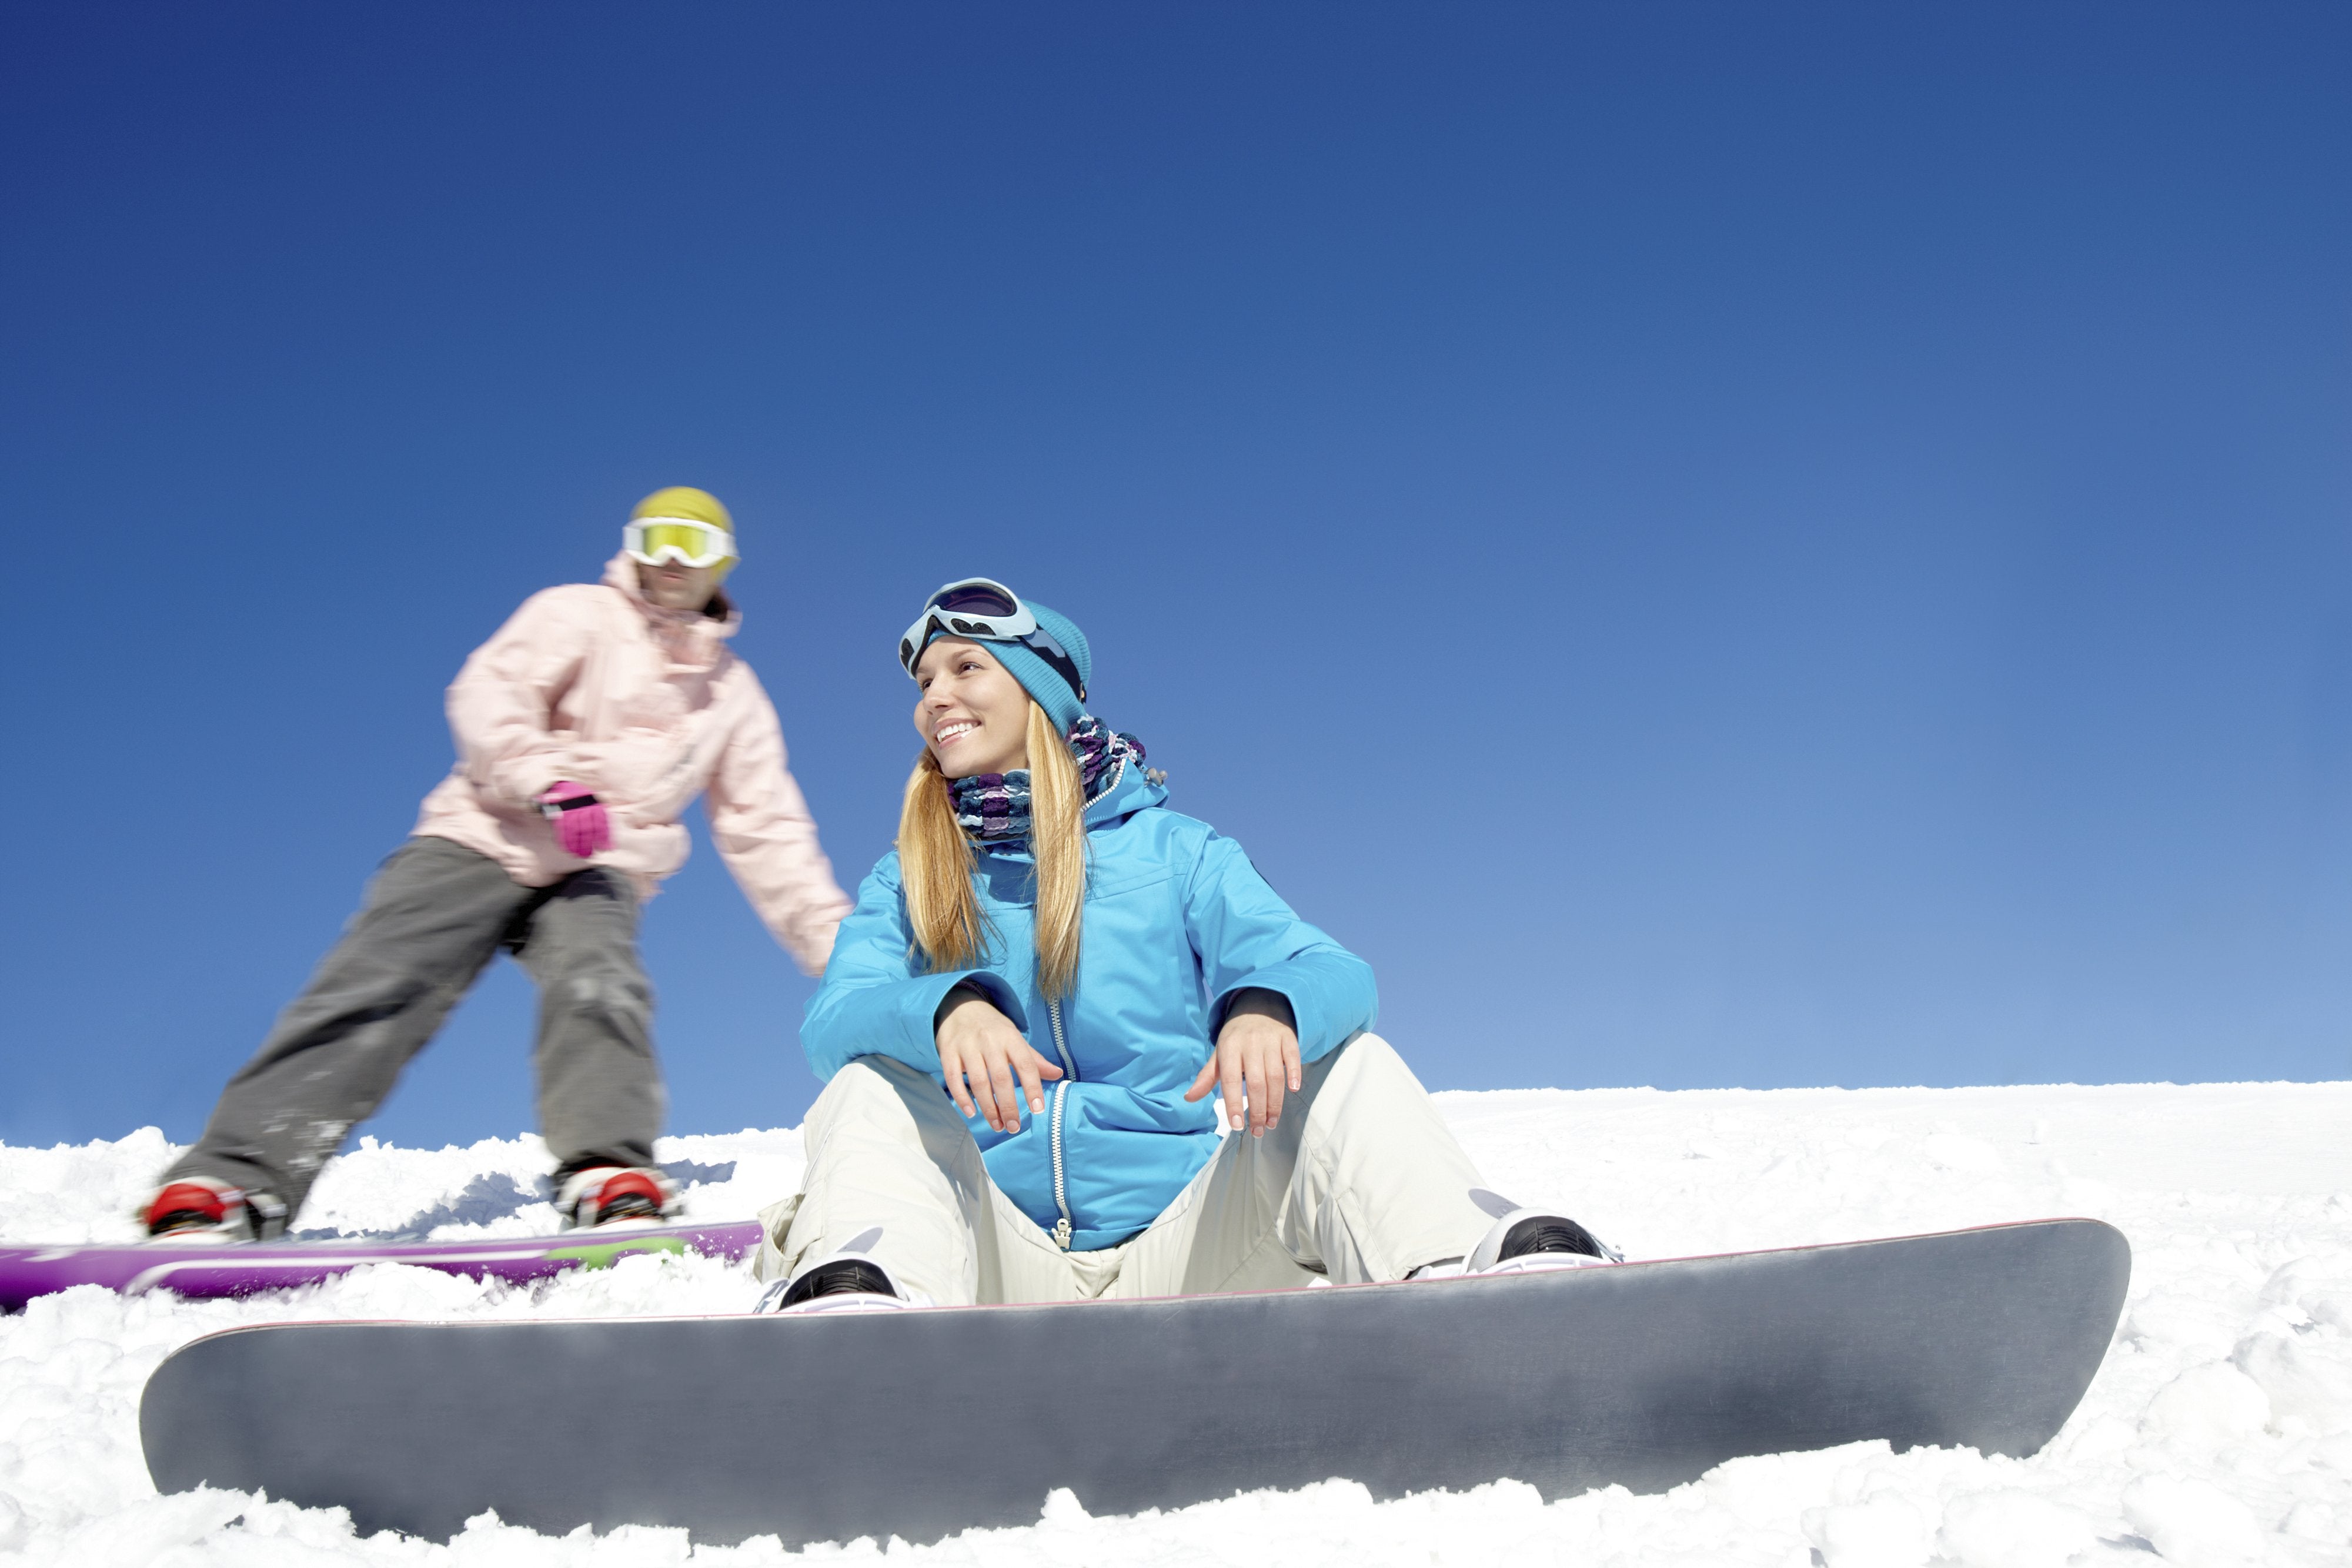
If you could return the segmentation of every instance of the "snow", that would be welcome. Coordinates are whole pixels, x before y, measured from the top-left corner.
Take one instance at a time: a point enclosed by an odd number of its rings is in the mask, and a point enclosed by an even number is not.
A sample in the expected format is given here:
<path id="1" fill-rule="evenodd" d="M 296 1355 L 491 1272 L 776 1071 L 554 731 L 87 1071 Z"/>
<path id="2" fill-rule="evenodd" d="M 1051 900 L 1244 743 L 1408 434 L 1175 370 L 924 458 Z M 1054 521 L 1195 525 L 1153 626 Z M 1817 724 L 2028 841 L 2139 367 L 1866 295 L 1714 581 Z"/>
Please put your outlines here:
<path id="1" fill-rule="evenodd" d="M 920 1546 L 865 1541 L 784 1552 L 772 1539 L 716 1548 L 657 1529 L 549 1538 L 483 1517 L 451 1544 L 353 1532 L 344 1516 L 223 1491 L 158 1497 L 139 1453 L 135 1411 L 145 1376 L 173 1347 L 231 1325 L 321 1317 L 516 1318 L 741 1311 L 756 1293 L 742 1270 L 704 1259 L 642 1257 L 525 1291 L 387 1266 L 299 1291 L 230 1303 L 71 1291 L 0 1321 L 0 1563 L 281 1567 L 385 1564 L 576 1568 L 806 1561 L 995 1564 L 1625 1563 L 1850 1568 L 2036 1568 L 2089 1564 L 2342 1564 L 2352 1561 L 2352 1083 L 1773 1092 L 1548 1091 L 1439 1096 L 1494 1186 L 1523 1200 L 1559 1205 L 1639 1258 L 1846 1239 L 2061 1214 L 2095 1215 L 2120 1226 L 2135 1246 L 2135 1277 L 2117 1340 L 2081 1408 L 2048 1448 L 2027 1460 L 1876 1444 L 1738 1460 L 1659 1497 L 1611 1490 L 1547 1503 L 1523 1483 L 1377 1502 L 1345 1480 L 1133 1517 L 1093 1517 L 1041 1477 L 1039 1521 Z M 552 1226 L 534 1138 L 425 1151 L 362 1144 L 327 1170 L 302 1224 L 317 1233 L 526 1234 Z M 174 1151 L 151 1128 L 116 1142 L 40 1150 L 0 1146 L 0 1181 L 19 1198 L 0 1237 L 8 1244 L 128 1239 L 131 1208 Z M 665 1141 L 698 1218 L 742 1218 L 793 1187 L 801 1166 L 797 1132 L 751 1132 Z M 619 1429 L 586 1440 L 654 1441 Z"/>

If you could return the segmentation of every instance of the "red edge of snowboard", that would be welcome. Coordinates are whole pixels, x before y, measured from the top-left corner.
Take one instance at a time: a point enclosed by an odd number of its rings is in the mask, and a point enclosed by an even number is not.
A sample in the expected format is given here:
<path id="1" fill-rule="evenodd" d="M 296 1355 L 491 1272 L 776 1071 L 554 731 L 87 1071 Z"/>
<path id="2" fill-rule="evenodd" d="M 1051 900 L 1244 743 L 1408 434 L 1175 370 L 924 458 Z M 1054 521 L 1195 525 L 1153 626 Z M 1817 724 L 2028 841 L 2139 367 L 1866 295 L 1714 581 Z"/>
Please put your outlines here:
<path id="1" fill-rule="evenodd" d="M 1613 1270 L 1672 1264 L 1784 1256 L 1852 1247 L 1938 1239 L 2053 1225 L 2084 1224 L 2105 1227 L 2107 1222 L 2085 1216 L 2055 1216 L 2028 1220 L 1998 1221 L 1950 1230 L 1808 1243 L 1784 1248 L 1628 1260 L 1607 1267 Z M 528 1320 L 481 1318 L 424 1319 L 404 1318 L 288 1318 L 215 1330 L 187 1342 L 181 1349 L 237 1334 L 298 1326 L 379 1326 L 428 1323 L 437 1327 L 491 1326 L 520 1321 L 549 1324 L 594 1322 L 728 1321 L 743 1313 L 676 1313 L 633 1318 L 534 1318 Z M 1042 1306 L 1094 1308 L 1139 1307 L 1216 1297 L 1286 1296 L 1300 1289 L 1364 1291 L 1470 1282 L 1476 1276 L 1454 1276 L 1431 1281 L 1402 1281 L 1326 1286 L 1271 1288 L 1171 1296 L 1112 1298 L 1065 1302 L 909 1306 L 891 1314 L 1024 1311 Z M 750 1230 L 749 1244 L 724 1250 L 714 1249 L 708 1254 L 736 1260 L 757 1249 L 759 1239 L 756 1220 L 709 1226 L 705 1229 Z M 370 1261 L 398 1262 L 397 1258 L 375 1258 Z"/>

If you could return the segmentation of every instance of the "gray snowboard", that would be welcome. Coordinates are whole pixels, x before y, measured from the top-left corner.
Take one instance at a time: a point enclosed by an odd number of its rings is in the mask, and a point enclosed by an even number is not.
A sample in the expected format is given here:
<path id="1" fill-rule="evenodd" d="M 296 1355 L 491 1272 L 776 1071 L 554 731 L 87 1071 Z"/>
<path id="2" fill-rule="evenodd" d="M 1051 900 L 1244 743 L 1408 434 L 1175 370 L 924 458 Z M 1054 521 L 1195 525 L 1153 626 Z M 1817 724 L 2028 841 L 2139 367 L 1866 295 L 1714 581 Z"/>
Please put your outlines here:
<path id="1" fill-rule="evenodd" d="M 350 1511 L 356 1525 L 446 1539 L 483 1510 L 548 1532 L 636 1523 L 686 1526 L 711 1543 L 774 1532 L 789 1545 L 867 1535 L 929 1541 L 966 1527 L 1034 1522 L 1049 1490 L 1066 1486 L 1097 1515 L 1180 1506 L 1248 1490 L 1352 1478 L 1381 1496 L 1517 1478 L 1552 1498 L 1612 1483 L 1662 1491 L 1732 1458 L 1875 1439 L 2027 1456 L 2049 1441 L 2078 1403 L 2109 1344 L 2129 1279 L 2128 1244 L 2108 1225 L 2073 1218 L 1885 1240 L 1509 1277 L 1159 1300 L 815 1316 L 445 1323 L 329 1322 L 235 1329 L 184 1346 L 149 1380 L 140 1418 L 150 1470 L 164 1492 L 210 1484 Z"/>

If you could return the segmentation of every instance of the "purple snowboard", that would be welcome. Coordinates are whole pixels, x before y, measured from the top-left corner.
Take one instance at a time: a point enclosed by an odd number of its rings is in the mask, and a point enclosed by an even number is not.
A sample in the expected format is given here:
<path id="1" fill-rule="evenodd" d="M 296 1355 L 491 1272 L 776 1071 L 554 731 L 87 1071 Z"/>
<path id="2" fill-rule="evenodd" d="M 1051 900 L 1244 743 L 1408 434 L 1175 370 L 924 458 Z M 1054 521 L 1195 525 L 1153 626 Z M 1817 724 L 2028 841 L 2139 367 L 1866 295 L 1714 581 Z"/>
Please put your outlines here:
<path id="1" fill-rule="evenodd" d="M 761 1227 L 755 1219 L 723 1223 L 614 1227 L 560 1235 L 447 1242 L 415 1241 L 288 1242 L 257 1245 L 156 1241 L 127 1244 L 0 1248 L 0 1311 L 19 1311 L 33 1297 L 93 1283 L 130 1295 L 162 1288 L 190 1298 L 236 1296 L 314 1283 L 365 1264 L 394 1262 L 472 1277 L 524 1283 L 578 1268 L 604 1268 L 625 1255 L 651 1252 L 693 1252 L 733 1260 L 758 1246 Z"/>

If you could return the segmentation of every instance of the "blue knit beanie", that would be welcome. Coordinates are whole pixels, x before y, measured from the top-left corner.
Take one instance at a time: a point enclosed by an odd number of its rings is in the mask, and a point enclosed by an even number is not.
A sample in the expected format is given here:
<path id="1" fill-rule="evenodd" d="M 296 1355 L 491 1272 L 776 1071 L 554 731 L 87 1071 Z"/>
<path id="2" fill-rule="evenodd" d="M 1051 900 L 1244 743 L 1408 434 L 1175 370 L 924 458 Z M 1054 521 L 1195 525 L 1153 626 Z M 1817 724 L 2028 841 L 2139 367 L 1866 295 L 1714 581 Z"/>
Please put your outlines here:
<path id="1" fill-rule="evenodd" d="M 1074 622 L 1035 601 L 1024 598 L 1022 601 L 1039 624 L 1035 636 L 1066 657 L 1078 674 L 1079 685 L 1074 688 L 1061 671 L 1023 642 L 976 639 L 1024 687 L 1065 735 L 1078 719 L 1087 716 L 1085 699 L 1092 679 L 1090 647 L 1084 633 Z M 954 633 L 936 630 L 929 640 Z"/>

